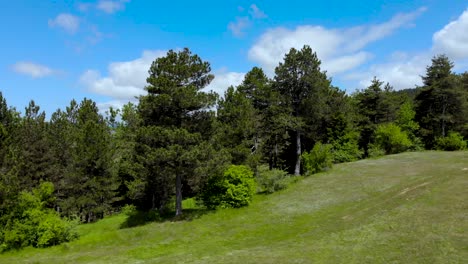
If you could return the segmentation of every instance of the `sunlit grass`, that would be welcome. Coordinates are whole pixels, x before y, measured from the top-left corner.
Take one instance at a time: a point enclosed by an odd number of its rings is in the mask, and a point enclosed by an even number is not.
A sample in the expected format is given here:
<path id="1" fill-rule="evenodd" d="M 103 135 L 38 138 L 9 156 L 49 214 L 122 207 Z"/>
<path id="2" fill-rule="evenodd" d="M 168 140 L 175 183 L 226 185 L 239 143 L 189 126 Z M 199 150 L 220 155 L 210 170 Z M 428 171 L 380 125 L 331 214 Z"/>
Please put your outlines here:
<path id="1" fill-rule="evenodd" d="M 27 249 L 0 255 L 0 263 L 463 263 L 468 257 L 468 168 L 468 152 L 422 152 L 388 156 L 384 158 L 337 165 L 331 171 L 309 177 L 296 183 L 288 189 L 271 195 L 262 195 L 255 197 L 254 203 L 247 208 L 222 210 L 205 214 L 187 221 L 167 221 L 155 222 L 132 228 L 121 228 L 126 219 L 124 215 L 112 216 L 93 224 L 79 226 L 80 240 L 47 249 Z M 191 199 L 183 202 L 186 208 L 195 209 L 197 204 Z"/>

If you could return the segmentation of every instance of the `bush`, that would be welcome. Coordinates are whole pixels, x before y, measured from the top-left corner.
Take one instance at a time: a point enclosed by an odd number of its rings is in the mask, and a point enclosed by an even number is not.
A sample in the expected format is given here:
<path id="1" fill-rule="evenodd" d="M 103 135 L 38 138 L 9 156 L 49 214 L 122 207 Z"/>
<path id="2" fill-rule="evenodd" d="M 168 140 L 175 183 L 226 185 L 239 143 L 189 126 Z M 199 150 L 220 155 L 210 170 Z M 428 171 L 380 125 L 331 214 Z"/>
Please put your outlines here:
<path id="1" fill-rule="evenodd" d="M 383 156 L 386 154 L 384 149 L 382 149 L 379 145 L 375 144 L 369 144 L 367 152 L 368 157 L 371 158 L 375 158 Z"/>
<path id="2" fill-rule="evenodd" d="M 256 183 L 252 171 L 249 167 L 241 165 L 231 165 L 224 173 L 223 175 L 217 176 L 210 179 L 205 187 L 202 191 L 200 197 L 204 204 L 208 209 L 225 208 L 230 208 L 228 207 L 236 208 L 249 205 L 256 191 Z"/>
<path id="3" fill-rule="evenodd" d="M 359 140 L 359 133 L 355 132 L 349 132 L 344 135 L 333 142 L 332 143 L 333 148 L 332 149 L 333 163 L 339 163 L 355 161 L 361 158 L 363 154 L 363 151 L 359 149 L 358 138 Z"/>
<path id="4" fill-rule="evenodd" d="M 413 145 L 406 132 L 402 131 L 398 125 L 391 123 L 383 124 L 378 126 L 375 135 L 375 145 L 374 147 L 382 149 L 385 151 L 385 154 L 394 154 L 406 151 L 412 147 Z"/>
<path id="5" fill-rule="evenodd" d="M 444 137 L 437 138 L 436 141 L 436 150 L 454 151 L 459 150 L 463 150 L 467 148 L 467 143 L 463 138 L 463 136 L 456 132 L 449 132 L 448 136 Z"/>
<path id="6" fill-rule="evenodd" d="M 271 193 L 287 188 L 287 187 L 291 181 L 291 177 L 289 176 L 287 172 L 279 169 L 269 169 L 267 165 L 262 165 L 258 167 L 257 182 L 257 192 L 262 193 Z"/>
<path id="7" fill-rule="evenodd" d="M 64 219 L 61 219 L 58 213 L 51 209 L 46 207 L 48 203 L 53 202 L 53 183 L 45 182 L 31 192 L 21 192 L 18 197 L 18 201 L 15 207 L 9 213 L 5 220 L 5 225 L 0 235 L 0 247 L 1 251 L 12 249 L 17 249 L 28 246 L 39 247 L 46 247 L 70 241 L 78 237 L 74 229 L 78 222 Z"/>
<path id="8" fill-rule="evenodd" d="M 306 176 L 307 175 L 318 173 L 326 170 L 332 167 L 333 160 L 333 156 L 331 150 L 333 145 L 327 144 L 323 144 L 319 142 L 314 145 L 312 150 L 308 153 L 306 152 L 302 154 L 302 159 L 304 166 Z"/>

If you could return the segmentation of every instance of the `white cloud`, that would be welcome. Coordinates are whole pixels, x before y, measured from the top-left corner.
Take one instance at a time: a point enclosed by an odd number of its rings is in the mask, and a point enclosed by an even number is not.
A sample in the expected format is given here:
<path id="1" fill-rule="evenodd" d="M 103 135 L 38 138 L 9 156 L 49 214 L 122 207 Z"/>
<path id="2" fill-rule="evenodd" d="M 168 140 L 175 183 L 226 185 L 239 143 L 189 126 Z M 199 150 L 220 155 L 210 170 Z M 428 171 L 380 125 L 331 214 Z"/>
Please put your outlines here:
<path id="1" fill-rule="evenodd" d="M 267 18 L 267 15 L 254 4 L 252 4 L 249 8 L 248 10 L 249 16 L 236 17 L 236 20 L 228 24 L 228 28 L 232 33 L 235 37 L 240 37 L 244 36 L 245 32 L 244 31 L 251 26 L 255 19 L 256 20 Z M 239 12 L 243 12 L 245 10 L 243 7 L 239 6 L 238 8 Z"/>
<path id="2" fill-rule="evenodd" d="M 124 100 L 134 100 L 136 96 L 142 95 L 146 93 L 144 89 L 148 75 L 148 71 L 153 61 L 157 58 L 166 55 L 166 51 L 144 51 L 141 57 L 132 61 L 120 62 L 114 62 L 108 65 L 108 76 L 104 77 L 97 71 L 89 70 L 81 75 L 80 82 L 88 88 L 92 92 L 103 95 L 108 96 L 112 98 Z"/>
<path id="3" fill-rule="evenodd" d="M 307 25 L 299 26 L 294 29 L 289 29 L 281 27 L 271 29 L 264 33 L 251 48 L 248 53 L 249 59 L 260 64 L 268 75 L 273 75 L 274 69 L 283 58 L 286 53 L 292 48 L 300 49 L 305 45 L 309 45 L 317 54 L 323 63 L 323 69 L 331 73 L 339 73 L 350 70 L 362 64 L 370 58 L 372 55 L 361 50 L 369 44 L 388 36 L 398 29 L 408 24 L 423 12 L 426 8 L 421 8 L 413 12 L 404 14 L 398 14 L 388 21 L 381 24 L 342 29 L 326 28 L 319 26 Z"/>
<path id="4" fill-rule="evenodd" d="M 440 30 L 434 33 L 432 39 L 433 40 L 432 47 L 418 54 L 409 55 L 403 52 L 395 52 L 388 62 L 372 65 L 363 72 L 356 72 L 345 76 L 344 79 L 353 80 L 358 81 L 359 88 L 363 88 L 368 87 L 371 81 L 374 76 L 385 82 L 389 82 L 394 88 L 398 90 L 422 85 L 422 78 L 426 73 L 426 66 L 431 65 L 431 58 L 438 54 L 444 53 L 458 65 L 464 65 L 468 56 L 468 20 L 468 10 L 465 10 L 456 20 L 449 23 Z"/>
<path id="5" fill-rule="evenodd" d="M 362 51 L 354 54 L 345 55 L 330 59 L 323 62 L 323 69 L 328 69 L 327 74 L 331 76 L 338 73 L 346 72 L 357 67 L 367 61 L 374 56 L 372 54 Z"/>
<path id="6" fill-rule="evenodd" d="M 399 90 L 422 85 L 421 76 L 425 74 L 425 68 L 430 62 L 430 58 L 429 54 L 422 54 L 410 56 L 410 55 L 400 52 L 395 52 L 389 62 L 381 64 L 376 64 L 371 66 L 364 72 L 354 73 L 346 75 L 343 79 L 353 80 L 358 81 L 358 88 L 364 88 L 369 86 L 374 76 L 386 83 L 388 82 L 394 89 Z"/>
<path id="7" fill-rule="evenodd" d="M 213 91 L 217 93 L 221 96 L 224 96 L 224 92 L 226 91 L 229 86 L 236 86 L 242 83 L 243 79 L 244 79 L 245 73 L 235 72 L 228 72 L 224 70 L 222 70 L 215 73 L 214 72 L 215 78 L 206 88 L 203 89 L 206 91 Z"/>
<path id="8" fill-rule="evenodd" d="M 254 4 L 252 4 L 249 9 L 249 14 L 255 19 L 260 19 L 267 18 L 267 15 Z"/>
<path id="9" fill-rule="evenodd" d="M 232 33 L 234 36 L 238 37 L 242 37 L 244 34 L 244 30 L 248 27 L 249 27 L 251 23 L 248 17 L 237 17 L 235 22 L 231 22 L 228 24 L 228 28 Z"/>
<path id="10" fill-rule="evenodd" d="M 49 19 L 48 23 L 49 27 L 57 27 L 61 28 L 67 32 L 71 34 L 73 34 L 77 32 L 79 28 L 80 24 L 79 18 L 73 15 L 65 13 L 63 13 L 58 15 L 55 19 Z"/>
<path id="11" fill-rule="evenodd" d="M 114 110 L 117 109 L 122 109 L 123 107 L 127 102 L 123 100 L 114 100 L 110 101 L 98 103 L 97 102 L 97 106 L 99 110 L 99 111 L 102 115 L 106 115 L 106 113 L 110 108 L 111 106 Z"/>
<path id="12" fill-rule="evenodd" d="M 444 53 L 450 58 L 455 60 L 460 59 L 464 59 L 468 58 L 468 9 L 462 13 L 458 19 L 447 24 L 444 28 L 437 32 L 433 36 L 433 51 L 436 53 Z"/>
<path id="13" fill-rule="evenodd" d="M 46 66 L 39 64 L 38 64 L 31 62 L 17 62 L 17 63 L 13 65 L 13 70 L 18 73 L 22 74 L 27 75 L 33 78 L 40 78 L 52 75 L 56 73 L 56 71 Z"/>
<path id="14" fill-rule="evenodd" d="M 109 0 L 100 0 L 97 4 L 96 8 L 106 13 L 111 14 L 124 9 L 125 8 L 125 4 L 129 2 L 129 0 L 113 0 L 115 1 Z"/>
<path id="15" fill-rule="evenodd" d="M 86 12 L 90 10 L 93 5 L 94 4 L 88 3 L 78 3 L 76 6 L 78 10 L 82 12 Z"/>

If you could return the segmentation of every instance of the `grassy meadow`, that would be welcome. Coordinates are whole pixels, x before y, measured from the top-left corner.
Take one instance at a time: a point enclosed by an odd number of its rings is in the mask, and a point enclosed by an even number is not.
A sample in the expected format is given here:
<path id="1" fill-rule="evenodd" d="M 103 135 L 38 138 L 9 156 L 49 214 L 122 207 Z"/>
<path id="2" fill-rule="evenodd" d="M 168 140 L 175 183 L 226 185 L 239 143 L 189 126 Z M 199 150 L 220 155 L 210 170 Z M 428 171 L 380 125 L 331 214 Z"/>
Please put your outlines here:
<path id="1" fill-rule="evenodd" d="M 126 216 L 122 214 L 109 217 L 93 224 L 79 226 L 80 239 L 72 242 L 46 249 L 29 248 L 0 254 L 0 263 L 235 263 L 465 263 L 468 259 L 468 152 L 421 152 L 386 156 L 381 158 L 336 165 L 332 170 L 300 180 L 286 190 L 269 195 L 258 195 L 251 206 L 239 209 L 228 209 L 205 213 L 190 220 L 154 222 L 130 228 L 125 228 Z"/>

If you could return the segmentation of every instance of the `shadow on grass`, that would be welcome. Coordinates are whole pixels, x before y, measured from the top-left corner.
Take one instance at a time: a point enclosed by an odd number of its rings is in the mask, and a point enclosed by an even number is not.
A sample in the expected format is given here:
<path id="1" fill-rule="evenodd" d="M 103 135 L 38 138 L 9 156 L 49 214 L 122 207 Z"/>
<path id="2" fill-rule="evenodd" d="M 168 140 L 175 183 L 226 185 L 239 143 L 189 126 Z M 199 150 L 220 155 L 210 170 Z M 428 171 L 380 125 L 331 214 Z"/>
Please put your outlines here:
<path id="1" fill-rule="evenodd" d="M 173 222 L 178 221 L 191 221 L 211 212 L 213 212 L 212 210 L 204 209 L 184 209 L 183 214 L 179 216 L 175 216 L 175 212 L 168 212 L 162 215 L 161 215 L 156 211 L 134 211 L 127 214 L 128 216 L 126 220 L 120 225 L 120 229 L 130 228 L 145 225 L 149 223 L 156 222 L 160 223 L 169 221 Z"/>

